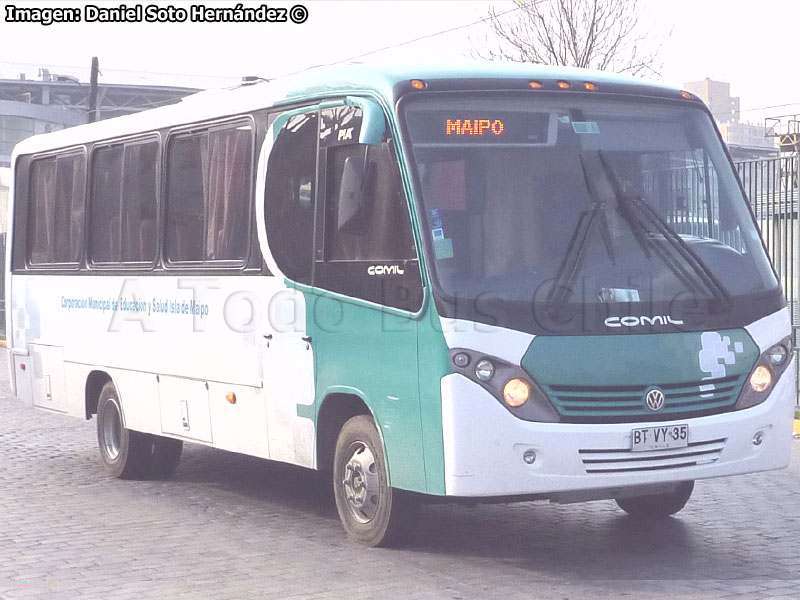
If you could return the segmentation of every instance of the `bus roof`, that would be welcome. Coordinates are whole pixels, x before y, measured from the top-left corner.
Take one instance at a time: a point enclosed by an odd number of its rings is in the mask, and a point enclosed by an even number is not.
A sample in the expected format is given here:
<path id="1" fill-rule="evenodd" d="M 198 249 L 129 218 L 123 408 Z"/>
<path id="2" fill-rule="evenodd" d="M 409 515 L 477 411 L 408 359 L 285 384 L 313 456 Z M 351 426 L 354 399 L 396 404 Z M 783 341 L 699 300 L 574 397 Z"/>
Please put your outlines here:
<path id="1" fill-rule="evenodd" d="M 583 69 L 508 62 L 462 62 L 418 66 L 383 64 L 357 63 L 335 66 L 316 67 L 285 77 L 230 89 L 208 90 L 186 97 L 174 104 L 137 113 L 30 137 L 17 144 L 13 155 L 30 154 L 79 145 L 99 140 L 128 136 L 156 130 L 166 127 L 232 116 L 278 104 L 335 94 L 368 92 L 379 95 L 391 104 L 393 86 L 412 79 L 431 80 L 463 79 L 476 80 L 499 80 L 549 78 L 588 81 L 598 84 L 626 85 L 677 92 L 678 88 L 656 84 L 632 77 Z"/>

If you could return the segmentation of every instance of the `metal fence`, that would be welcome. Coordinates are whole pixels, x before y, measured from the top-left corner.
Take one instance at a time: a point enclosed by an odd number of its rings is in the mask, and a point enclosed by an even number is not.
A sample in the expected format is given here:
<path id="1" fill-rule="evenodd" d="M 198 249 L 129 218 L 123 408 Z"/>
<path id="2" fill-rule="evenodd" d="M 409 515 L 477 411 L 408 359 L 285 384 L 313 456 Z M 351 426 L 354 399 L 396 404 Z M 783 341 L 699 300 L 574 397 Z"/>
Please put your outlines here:
<path id="1" fill-rule="evenodd" d="M 738 162 L 735 165 L 761 230 L 762 236 L 784 289 L 793 327 L 795 353 L 800 345 L 800 268 L 797 255 L 800 250 L 800 227 L 798 223 L 799 174 L 800 158 L 797 154 L 777 157 Z M 800 395 L 797 403 L 800 407 Z"/>

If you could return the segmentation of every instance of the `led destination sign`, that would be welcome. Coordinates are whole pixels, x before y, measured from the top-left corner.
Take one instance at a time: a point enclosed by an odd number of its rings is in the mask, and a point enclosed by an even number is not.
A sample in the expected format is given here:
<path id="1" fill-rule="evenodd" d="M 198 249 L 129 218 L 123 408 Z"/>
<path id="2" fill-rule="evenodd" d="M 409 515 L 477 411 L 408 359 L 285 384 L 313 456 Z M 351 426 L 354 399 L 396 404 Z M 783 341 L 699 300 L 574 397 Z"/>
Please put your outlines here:
<path id="1" fill-rule="evenodd" d="M 481 112 L 430 110 L 419 110 L 409 122 L 413 129 L 412 134 L 418 144 L 475 145 L 491 144 L 534 145 L 548 143 L 548 132 L 550 128 L 550 114 L 546 112 L 503 111 Z"/>
<path id="2" fill-rule="evenodd" d="M 446 121 L 446 136 L 465 136 L 482 136 L 486 133 L 490 133 L 496 136 L 502 135 L 505 129 L 505 125 L 501 119 L 491 119 L 485 118 L 477 119 L 452 119 L 448 118 Z"/>

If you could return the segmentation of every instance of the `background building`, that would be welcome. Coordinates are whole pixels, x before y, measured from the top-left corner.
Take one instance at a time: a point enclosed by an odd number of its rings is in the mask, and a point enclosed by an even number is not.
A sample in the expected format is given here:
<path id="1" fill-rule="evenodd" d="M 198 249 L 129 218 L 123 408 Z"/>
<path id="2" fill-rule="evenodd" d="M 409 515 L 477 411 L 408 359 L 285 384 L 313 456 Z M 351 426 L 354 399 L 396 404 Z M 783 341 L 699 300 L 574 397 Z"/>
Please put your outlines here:
<path id="1" fill-rule="evenodd" d="M 79 79 L 74 70 L 69 73 L 56 73 L 47 68 L 32 69 L 23 65 L 0 65 L 0 167 L 8 167 L 14 144 L 34 134 L 45 133 L 88 122 L 87 109 L 90 91 L 90 83 Z M 185 96 L 197 92 L 198 88 L 167 85 L 151 85 L 107 83 L 103 82 L 98 84 L 96 120 L 124 115 L 176 102 Z"/>
<path id="2" fill-rule="evenodd" d="M 762 124 L 740 123 L 740 98 L 730 96 L 730 83 L 714 81 L 707 77 L 704 80 L 684 83 L 684 88 L 702 99 L 709 107 L 719 127 L 721 133 L 728 146 L 734 160 L 744 160 L 777 155 L 777 149 L 774 138 L 766 136 L 766 127 Z"/>

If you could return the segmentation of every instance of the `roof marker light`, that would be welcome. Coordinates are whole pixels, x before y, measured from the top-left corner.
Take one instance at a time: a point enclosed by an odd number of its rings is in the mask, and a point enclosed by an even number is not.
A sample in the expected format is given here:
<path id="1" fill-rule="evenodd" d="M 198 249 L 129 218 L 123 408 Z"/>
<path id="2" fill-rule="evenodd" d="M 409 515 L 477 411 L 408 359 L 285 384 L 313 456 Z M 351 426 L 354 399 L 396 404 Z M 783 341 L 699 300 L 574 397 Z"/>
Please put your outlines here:
<path id="1" fill-rule="evenodd" d="M 584 85 L 585 89 L 589 91 L 597 91 L 598 88 L 597 88 L 596 84 L 589 82 L 585 82 Z"/>
<path id="2" fill-rule="evenodd" d="M 564 81 L 559 81 L 558 80 L 557 85 L 560 89 L 568 89 L 570 88 L 570 84 L 568 82 Z"/>
<path id="3" fill-rule="evenodd" d="M 681 91 L 680 94 L 682 98 L 688 100 L 692 100 L 694 99 L 693 95 L 686 91 Z"/>
<path id="4" fill-rule="evenodd" d="M 236 404 L 237 399 L 235 393 L 231 392 L 227 394 L 226 395 L 226 400 L 231 404 Z"/>
<path id="5" fill-rule="evenodd" d="M 541 82 L 533 80 L 528 83 L 530 88 L 535 89 L 542 89 L 543 86 Z"/>
<path id="6" fill-rule="evenodd" d="M 427 87 L 427 83 L 422 80 L 414 79 L 412 80 L 411 81 L 411 85 L 414 89 L 421 90 L 425 89 Z"/>

